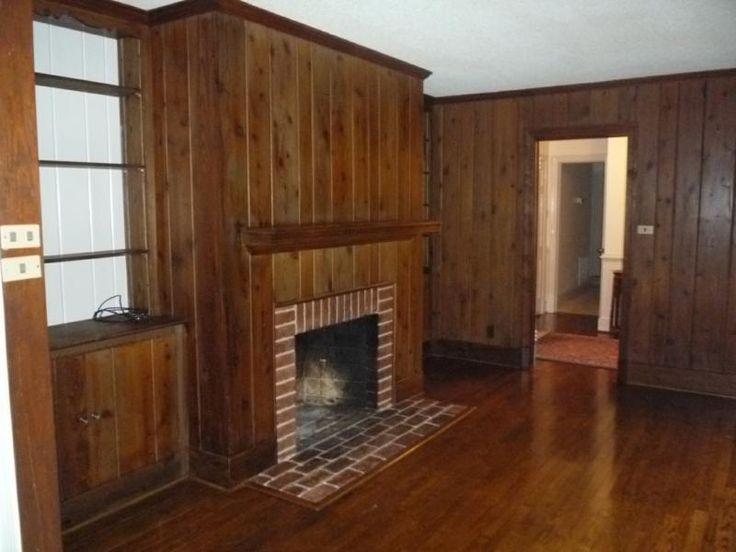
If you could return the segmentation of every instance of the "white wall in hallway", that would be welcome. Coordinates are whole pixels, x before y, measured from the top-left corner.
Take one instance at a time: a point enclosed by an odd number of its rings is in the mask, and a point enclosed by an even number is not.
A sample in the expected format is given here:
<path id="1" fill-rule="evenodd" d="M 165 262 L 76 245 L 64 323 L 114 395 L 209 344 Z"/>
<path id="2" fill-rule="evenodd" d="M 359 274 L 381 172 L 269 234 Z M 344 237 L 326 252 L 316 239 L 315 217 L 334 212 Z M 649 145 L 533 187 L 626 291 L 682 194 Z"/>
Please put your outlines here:
<path id="1" fill-rule="evenodd" d="M 604 253 L 601 257 L 601 289 L 598 326 L 599 331 L 609 331 L 613 272 L 623 268 L 626 196 L 626 183 L 628 139 L 624 137 L 541 142 L 539 147 L 540 163 L 540 178 L 539 245 L 537 313 L 556 311 L 556 279 L 557 267 L 554 246 L 557 239 L 557 215 L 559 211 L 559 178 L 561 163 L 605 161 L 605 181 L 603 227 L 603 243 Z"/>
<path id="2" fill-rule="evenodd" d="M 126 248 L 125 234 L 123 180 L 120 170 L 64 168 L 41 168 L 40 173 L 42 209 L 43 254 L 50 255 Z M 120 163 L 122 158 L 120 110 L 119 99 L 100 95 L 36 86 L 39 159 Z M 46 264 L 45 273 L 48 321 L 50 325 L 90 318 L 98 304 L 111 295 L 120 293 L 127 305 L 127 274 L 125 257 Z M 118 83 L 117 42 L 113 39 L 34 21 L 34 63 L 36 72 L 53 74 L 114 84 Z"/>
<path id="3" fill-rule="evenodd" d="M 599 308 L 598 331 L 610 331 L 610 312 L 612 299 L 613 273 L 623 268 L 625 228 L 628 140 L 626 137 L 614 137 L 607 140 L 606 174 L 605 199 L 603 245 L 605 251 L 601 259 L 601 294 Z"/>

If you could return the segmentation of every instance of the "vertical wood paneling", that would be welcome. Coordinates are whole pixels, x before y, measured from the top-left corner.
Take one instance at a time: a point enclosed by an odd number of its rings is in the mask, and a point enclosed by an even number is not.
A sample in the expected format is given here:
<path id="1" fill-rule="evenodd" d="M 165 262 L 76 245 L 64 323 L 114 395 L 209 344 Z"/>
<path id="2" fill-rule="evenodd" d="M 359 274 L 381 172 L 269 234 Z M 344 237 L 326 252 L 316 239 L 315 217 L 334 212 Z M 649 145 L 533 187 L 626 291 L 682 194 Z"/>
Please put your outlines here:
<path id="1" fill-rule="evenodd" d="M 482 154 L 478 144 L 473 143 L 471 147 L 463 147 L 459 153 L 457 179 L 455 183 L 455 192 L 460 199 L 457 215 L 457 233 L 454 237 L 453 251 L 450 258 L 454 257 L 454 263 L 459 266 L 465 264 L 471 256 L 471 242 L 464 240 L 462 236 L 472 235 L 473 227 L 472 213 L 475 200 L 473 187 L 466 189 L 467 183 L 471 181 L 473 176 L 474 160 L 476 156 Z M 469 286 L 473 271 L 463 270 L 458 273 L 457 283 L 463 291 L 457 304 L 454 322 L 460 328 L 467 328 L 471 322 L 472 298 Z M 475 122 L 472 110 L 463 110 L 460 115 L 458 123 L 458 130 L 461 135 L 474 134 Z"/>
<path id="2" fill-rule="evenodd" d="M 352 112 L 353 188 L 354 220 L 370 220 L 371 200 L 369 182 L 370 173 L 369 128 L 368 69 L 365 63 L 353 58 L 350 62 L 352 89 Z"/>
<path id="3" fill-rule="evenodd" d="M 330 222 L 332 218 L 332 179 L 331 154 L 332 140 L 330 119 L 331 115 L 331 100 L 332 56 L 330 51 L 322 47 L 312 46 L 312 89 L 313 161 L 313 190 L 314 222 Z"/>
<path id="4" fill-rule="evenodd" d="M 670 306 L 667 314 L 668 332 L 665 351 L 664 364 L 668 366 L 690 366 L 691 335 L 697 246 L 701 170 L 703 153 L 702 148 L 703 123 L 705 99 L 705 82 L 697 81 L 685 81 L 680 84 L 677 131 L 676 174 L 676 187 L 674 203 L 676 231 L 673 238 Z"/>
<path id="5" fill-rule="evenodd" d="M 736 395 L 736 381 L 712 378 L 713 374 L 736 372 L 736 315 L 731 314 L 736 300 L 734 209 L 733 181 L 736 170 L 736 106 L 733 76 L 650 83 L 452 104 L 437 104 L 433 109 L 432 193 L 442 198 L 440 209 L 443 226 L 439 256 L 435 255 L 437 285 L 432 287 L 437 310 L 434 337 L 498 346 L 523 347 L 528 341 L 532 290 L 525 278 L 533 269 L 534 221 L 533 163 L 525 157 L 534 150 L 527 131 L 547 128 L 564 129 L 621 123 L 632 129 L 629 165 L 628 237 L 625 266 L 627 274 L 624 358 L 629 365 L 626 377 L 635 382 Z M 464 240 L 476 242 L 489 231 L 493 240 L 471 246 L 463 260 L 457 252 Z M 655 236 L 642 236 L 633 232 L 638 224 L 655 224 Z M 472 297 L 470 320 L 464 318 L 462 306 L 468 294 Z M 462 132 L 462 120 L 469 115 L 474 121 L 474 132 Z M 490 324 L 495 325 L 495 337 L 487 340 L 481 333 Z M 462 175 L 470 156 L 473 160 L 474 173 Z M 462 217 L 472 219 L 472 225 L 463 228 Z M 490 162 L 481 157 L 480 150 L 490 152 Z M 491 182 L 484 177 L 487 172 L 494 174 Z"/>
<path id="6" fill-rule="evenodd" d="M 226 298 L 220 294 L 210 292 L 214 286 L 217 290 L 223 286 L 226 257 L 223 238 L 224 222 L 221 211 L 225 191 L 223 186 L 211 183 L 222 182 L 225 176 L 223 135 L 219 127 L 210 123 L 218 118 L 222 93 L 210 85 L 219 79 L 217 44 L 211 40 L 220 29 L 215 15 L 206 15 L 199 18 L 188 20 L 188 34 L 190 51 L 189 76 L 190 81 L 192 194 L 192 217 L 194 245 L 196 308 L 194 313 L 197 320 L 196 329 L 197 353 L 201 371 L 199 382 L 200 399 L 198 403 L 202 416 L 200 438 L 205 447 L 222 447 L 228 440 L 222 424 L 209 413 L 220 412 L 230 398 L 224 392 L 226 376 L 221 367 L 227 364 L 227 350 L 226 345 L 227 327 L 224 315 Z M 251 148 L 248 159 L 259 159 L 249 165 L 271 164 Z M 257 221 L 261 220 L 263 208 L 255 208 Z M 258 201 L 253 199 L 251 213 Z M 266 217 L 271 216 L 268 205 Z M 270 149 L 267 139 L 264 148 Z"/>
<path id="7" fill-rule="evenodd" d="M 179 399 L 179 371 L 178 355 L 182 354 L 177 349 L 177 339 L 175 335 L 168 335 L 152 341 L 153 382 L 155 413 L 156 461 L 161 461 L 173 457 L 180 449 L 181 438 L 180 434 Z"/>
<path id="8" fill-rule="evenodd" d="M 636 211 L 635 217 L 639 224 L 654 224 L 656 217 L 656 196 L 658 167 L 659 115 L 659 84 L 647 84 L 636 87 L 635 97 L 629 107 L 630 113 L 638 123 L 640 131 L 637 136 L 636 163 L 637 170 L 636 183 L 631 190 Z M 649 236 L 635 235 L 632 239 L 632 247 L 626 253 L 626 268 L 632 276 L 633 285 L 630 290 L 630 301 L 645 312 L 653 312 L 653 284 L 654 240 Z M 628 350 L 628 359 L 637 362 L 648 362 L 650 354 L 649 342 L 651 338 L 652 316 L 637 316 L 627 320 Z"/>
<path id="9" fill-rule="evenodd" d="M 245 55 L 247 87 L 248 123 L 248 181 L 250 217 L 248 222 L 250 226 L 268 226 L 272 221 L 272 157 L 271 66 L 271 50 L 268 30 L 257 24 L 246 24 L 246 48 Z M 241 91 L 233 91 L 236 95 Z"/>
<path id="10" fill-rule="evenodd" d="M 471 314 L 471 333 L 474 341 L 481 343 L 488 341 L 487 331 L 488 317 L 493 315 L 493 291 L 496 287 L 491 280 L 498 272 L 492 269 L 491 251 L 496 247 L 495 242 L 498 238 L 492 224 L 500 218 L 495 216 L 494 207 L 493 192 L 496 187 L 490 180 L 493 173 L 493 111 L 491 103 L 482 102 L 473 105 L 475 124 L 474 142 L 477 146 L 478 155 L 474 155 L 473 176 L 473 234 L 478 238 L 472 241 L 472 249 L 470 259 L 472 266 L 471 301 L 473 306 Z"/>
<path id="11" fill-rule="evenodd" d="M 118 423 L 116 419 L 114 375 L 111 350 L 107 349 L 87 354 L 84 358 L 85 379 L 86 385 L 84 396 L 86 404 L 84 415 L 88 416 L 93 415 L 100 419 L 90 418 L 89 430 L 87 436 L 89 449 L 88 454 L 89 465 L 87 482 L 91 488 L 116 478 L 119 472 L 118 455 L 118 445 L 116 441 L 116 427 Z"/>
<path id="12" fill-rule="evenodd" d="M 4 284 L 2 292 L 4 297 L 7 368 L 15 459 L 18 503 L 23 549 L 53 552 L 61 549 L 57 470 L 51 385 L 45 313 L 44 285 L 42 278 Z M 41 224 L 37 143 L 34 116 L 34 77 L 33 72 L 32 1 L 18 0 L 3 5 L 0 15 L 0 52 L 0 118 L 3 122 L 0 134 L 0 224 L 15 224 L 19 222 Z M 16 539 L 11 537 L 5 542 L 12 547 Z"/>
<path id="13" fill-rule="evenodd" d="M 421 242 L 385 243 L 250 257 L 239 241 L 243 227 L 405 218 L 409 220 L 422 214 L 421 195 L 421 81 L 232 16 L 208 14 L 162 25 L 159 33 L 162 49 L 155 61 L 161 79 L 158 102 L 167 109 L 159 120 L 168 192 L 164 197 L 171 202 L 171 294 L 174 313 L 188 318 L 197 336 L 190 344 L 189 405 L 193 447 L 205 454 L 194 462 L 212 462 L 202 470 L 226 470 L 220 481 L 230 481 L 236 472 L 270 463 L 274 434 L 273 367 L 273 304 L 383 282 L 398 283 L 397 331 L 407 338 L 397 349 L 404 392 L 418 392 L 421 375 L 421 320 Z M 220 460 L 244 453 L 237 468 Z"/>
<path id="14" fill-rule="evenodd" d="M 458 326 L 459 313 L 457 308 L 462 297 L 454 295 L 456 291 L 461 291 L 457 282 L 461 270 L 456 240 L 459 232 L 462 186 L 460 175 L 459 151 L 463 144 L 460 116 L 462 107 L 447 105 L 442 108 L 442 133 L 443 144 L 442 155 L 443 163 L 441 169 L 442 177 L 441 195 L 443 231 L 441 245 L 442 275 L 439 286 L 435 287 L 440 295 L 438 309 L 441 314 L 439 318 L 439 337 L 450 339 L 459 339 L 464 331 Z"/>
<path id="15" fill-rule="evenodd" d="M 502 297 L 507 296 L 514 296 L 516 283 L 514 279 L 514 261 L 518 253 L 516 245 L 518 239 L 514 231 L 516 227 L 508 222 L 515 221 L 517 215 L 515 190 L 518 185 L 517 144 L 517 134 L 518 130 L 516 101 L 512 99 L 505 99 L 494 105 L 493 120 L 493 132 L 496 139 L 493 145 L 492 164 L 493 186 L 492 191 L 494 220 L 493 231 L 495 243 L 503 244 L 507 251 L 504 262 L 496 258 L 495 269 L 498 285 L 493 298 L 493 311 L 491 320 L 494 326 L 494 337 L 492 342 L 502 347 L 513 346 L 515 336 L 513 334 L 516 323 L 513 319 L 516 310 L 513 305 Z"/>
<path id="16" fill-rule="evenodd" d="M 158 130 L 163 137 L 164 148 L 161 157 L 164 161 L 165 200 L 168 204 L 171 221 L 169 232 L 170 251 L 164 251 L 170 266 L 170 283 L 168 295 L 171 299 L 171 313 L 186 317 L 189 325 L 185 344 L 191 359 L 198 359 L 197 336 L 197 320 L 195 316 L 196 296 L 194 286 L 194 228 L 192 224 L 183 224 L 178 221 L 192 221 L 194 195 L 190 160 L 191 150 L 190 84 L 188 74 L 188 58 L 180 53 L 189 51 L 188 29 L 186 21 L 178 21 L 161 28 L 161 48 L 155 50 L 161 62 L 163 82 L 158 83 L 158 92 L 162 94 L 161 103 L 166 105 L 165 116 L 161 122 L 164 126 Z M 192 370 L 188 372 L 187 385 L 188 402 L 193 406 L 188 409 L 190 434 L 189 441 L 195 448 L 199 443 L 198 371 Z M 157 186 L 163 187 L 160 179 Z"/>
<path id="17" fill-rule="evenodd" d="M 379 135 L 380 139 L 378 144 L 380 159 L 380 191 L 378 211 L 381 219 L 386 220 L 396 219 L 399 214 L 399 200 L 398 143 L 398 121 L 399 107 L 397 103 L 398 93 L 398 78 L 391 70 L 382 70 L 379 75 L 380 88 L 379 93 Z"/>
<path id="18" fill-rule="evenodd" d="M 653 305 L 654 315 L 652 323 L 651 344 L 652 350 L 651 361 L 659 364 L 663 364 L 665 345 L 667 334 L 667 315 L 669 308 L 670 286 L 672 267 L 672 249 L 674 229 L 674 205 L 677 135 L 677 125 L 679 82 L 664 83 L 660 90 L 659 119 L 658 166 L 657 190 L 656 190 L 653 281 Z"/>
<path id="19" fill-rule="evenodd" d="M 117 419 L 117 445 L 120 476 L 155 462 L 155 417 L 154 412 L 152 351 L 150 341 L 142 341 L 118 347 L 113 352 L 113 366 L 115 382 L 115 411 Z"/>
<path id="20" fill-rule="evenodd" d="M 224 243 L 237 243 L 240 228 L 246 225 L 249 218 L 248 174 L 249 164 L 248 107 L 240 93 L 245 89 L 247 78 L 246 63 L 227 63 L 229 56 L 245 61 L 248 42 L 245 23 L 236 19 L 217 17 L 217 66 L 219 131 L 223 147 L 224 166 L 222 199 L 224 216 L 222 222 Z M 250 319 L 240 314 L 249 312 L 249 268 L 247 260 L 238 248 L 222 247 L 223 282 L 233 282 L 232 293 L 223 301 L 224 325 L 226 350 L 220 358 L 223 365 L 213 367 L 217 372 L 217 388 L 226 399 L 218 403 L 216 398 L 196 403 L 208 405 L 209 410 L 202 414 L 210 418 L 220 417 L 230 421 L 224 435 L 226 442 L 246 446 L 250 441 L 252 427 L 248 424 L 250 403 L 248 399 L 248 370 L 237 370 L 241 364 L 248 365 L 249 351 Z M 197 233 L 208 230 L 201 227 Z"/>
<path id="21" fill-rule="evenodd" d="M 59 472 L 59 485 L 62 500 L 76 495 L 88 489 L 86 474 L 89 469 L 89 447 L 86 428 L 78 419 L 85 414 L 86 405 L 84 356 L 60 358 L 54 362 L 54 400 L 58 461 L 62 468 Z"/>
<path id="22" fill-rule="evenodd" d="M 693 368 L 715 372 L 721 370 L 722 350 L 726 333 L 727 312 L 724 308 L 724 285 L 729 279 L 729 261 L 733 206 L 734 151 L 733 103 L 736 99 L 733 79 L 719 79 L 706 82 L 706 110 L 704 123 L 702 181 L 700 193 L 700 203 L 693 322 L 692 358 Z"/>

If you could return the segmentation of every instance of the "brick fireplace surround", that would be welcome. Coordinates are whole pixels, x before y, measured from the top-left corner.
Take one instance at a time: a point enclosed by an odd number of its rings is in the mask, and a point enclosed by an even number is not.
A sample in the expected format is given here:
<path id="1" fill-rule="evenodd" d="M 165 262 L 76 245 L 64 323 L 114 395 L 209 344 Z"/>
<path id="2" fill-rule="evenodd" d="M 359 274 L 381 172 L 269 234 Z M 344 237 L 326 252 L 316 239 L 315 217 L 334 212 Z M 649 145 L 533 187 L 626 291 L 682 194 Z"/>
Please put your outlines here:
<path id="1" fill-rule="evenodd" d="M 374 314 L 378 315 L 378 347 L 376 364 L 378 385 L 377 410 L 389 408 L 394 402 L 394 284 L 387 284 L 275 307 L 274 313 L 274 336 L 275 398 L 277 450 L 279 463 L 288 459 L 296 453 L 296 404 L 297 400 L 295 335 Z"/>

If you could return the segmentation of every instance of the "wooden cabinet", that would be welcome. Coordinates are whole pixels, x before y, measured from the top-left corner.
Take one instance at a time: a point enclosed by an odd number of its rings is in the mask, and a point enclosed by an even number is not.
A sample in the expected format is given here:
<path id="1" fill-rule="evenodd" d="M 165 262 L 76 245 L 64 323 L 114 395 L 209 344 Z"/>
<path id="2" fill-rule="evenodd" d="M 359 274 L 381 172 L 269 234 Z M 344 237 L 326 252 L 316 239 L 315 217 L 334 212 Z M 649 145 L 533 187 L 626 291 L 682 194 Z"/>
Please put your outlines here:
<path id="1" fill-rule="evenodd" d="M 119 505 L 126 500 L 182 476 L 186 468 L 185 455 L 186 449 L 182 394 L 182 324 L 160 327 L 143 327 L 134 332 L 87 343 L 73 343 L 63 349 L 52 351 L 53 386 L 62 516 L 65 525 L 74 524 L 101 510 Z M 123 328 L 102 328 L 113 333 Z"/>

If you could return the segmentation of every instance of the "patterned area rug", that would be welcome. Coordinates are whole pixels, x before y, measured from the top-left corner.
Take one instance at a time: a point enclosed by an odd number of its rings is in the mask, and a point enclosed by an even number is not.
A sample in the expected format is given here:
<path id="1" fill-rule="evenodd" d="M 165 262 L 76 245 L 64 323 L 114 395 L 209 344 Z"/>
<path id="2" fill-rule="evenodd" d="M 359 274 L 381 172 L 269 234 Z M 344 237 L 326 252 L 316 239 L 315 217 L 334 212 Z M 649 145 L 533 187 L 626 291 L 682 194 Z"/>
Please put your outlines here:
<path id="1" fill-rule="evenodd" d="M 619 341 L 609 337 L 600 337 L 559 333 L 551 333 L 540 338 L 536 345 L 536 358 L 546 360 L 591 366 L 615 370 L 618 364 L 618 357 Z"/>
<path id="2" fill-rule="evenodd" d="M 393 407 L 373 414 L 317 443 L 288 460 L 275 465 L 250 479 L 249 486 L 276 496 L 316 509 L 324 507 L 462 419 L 471 411 L 471 407 L 446 403 L 424 398 L 402 400 Z"/>

